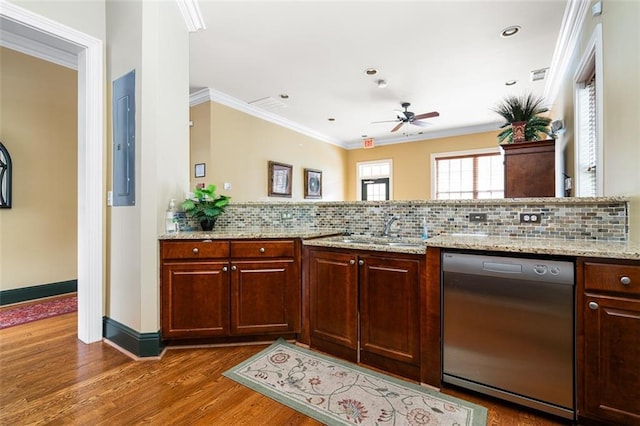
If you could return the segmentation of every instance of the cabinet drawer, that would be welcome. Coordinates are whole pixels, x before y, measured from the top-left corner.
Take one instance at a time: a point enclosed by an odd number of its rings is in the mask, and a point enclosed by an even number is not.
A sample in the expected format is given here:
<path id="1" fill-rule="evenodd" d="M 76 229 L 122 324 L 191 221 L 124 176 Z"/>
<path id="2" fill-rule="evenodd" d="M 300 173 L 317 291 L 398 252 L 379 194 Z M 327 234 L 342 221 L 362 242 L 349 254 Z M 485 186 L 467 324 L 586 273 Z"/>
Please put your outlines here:
<path id="1" fill-rule="evenodd" d="M 182 241 L 177 241 L 163 242 L 162 247 L 162 259 L 193 259 L 216 258 L 225 258 L 229 256 L 229 243 L 225 241 L 199 240 L 186 240 Z"/>
<path id="2" fill-rule="evenodd" d="M 231 257 L 235 259 L 240 258 L 265 258 L 288 257 L 293 257 L 295 253 L 294 241 L 231 241 Z"/>
<path id="3" fill-rule="evenodd" d="M 585 263 L 584 268 L 585 290 L 598 290 L 623 293 L 626 294 L 640 295 L 640 266 L 602 263 Z"/>

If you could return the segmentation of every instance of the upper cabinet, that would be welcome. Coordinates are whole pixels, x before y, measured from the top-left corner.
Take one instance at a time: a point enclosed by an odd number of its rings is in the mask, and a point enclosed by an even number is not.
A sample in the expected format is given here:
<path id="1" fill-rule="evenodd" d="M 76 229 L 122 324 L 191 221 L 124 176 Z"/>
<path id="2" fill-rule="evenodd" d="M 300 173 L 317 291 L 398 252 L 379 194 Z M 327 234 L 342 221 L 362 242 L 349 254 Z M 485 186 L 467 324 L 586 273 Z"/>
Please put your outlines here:
<path id="1" fill-rule="evenodd" d="M 505 198 L 545 197 L 563 196 L 562 188 L 557 186 L 563 184 L 563 164 L 560 151 L 556 149 L 556 140 L 549 140 L 516 143 L 500 145 L 504 150 L 504 169 L 505 183 L 504 194 Z"/>

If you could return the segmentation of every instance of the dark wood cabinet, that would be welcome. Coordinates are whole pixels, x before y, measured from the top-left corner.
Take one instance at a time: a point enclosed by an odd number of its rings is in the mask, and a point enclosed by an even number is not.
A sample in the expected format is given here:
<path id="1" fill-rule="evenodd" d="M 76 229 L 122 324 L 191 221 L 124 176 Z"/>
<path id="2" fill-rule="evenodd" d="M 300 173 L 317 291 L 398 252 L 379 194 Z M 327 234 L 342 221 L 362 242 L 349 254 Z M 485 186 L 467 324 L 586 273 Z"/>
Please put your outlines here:
<path id="1" fill-rule="evenodd" d="M 353 362 L 357 362 L 358 336 L 358 275 L 357 256 L 350 253 L 318 249 L 308 249 L 306 259 L 308 266 L 310 333 L 310 340 L 311 346 Z"/>
<path id="2" fill-rule="evenodd" d="M 419 380 L 420 376 L 420 337 L 419 292 L 421 261 L 416 259 L 398 258 L 388 254 L 383 257 L 372 255 L 364 255 L 359 258 L 360 344 L 360 358 L 361 362 L 389 371 Z"/>
<path id="3" fill-rule="evenodd" d="M 588 260 L 581 263 L 582 287 L 579 291 L 578 304 L 578 415 L 582 418 L 598 420 L 607 424 L 636 425 L 640 423 L 640 262 Z"/>
<path id="4" fill-rule="evenodd" d="M 363 363 L 413 379 L 420 380 L 420 289 L 424 267 L 424 256 L 393 253 L 370 252 L 333 249 L 308 248 L 307 252 L 310 311 L 310 346 L 354 362 L 359 359 Z"/>
<path id="5" fill-rule="evenodd" d="M 506 144 L 501 145 L 504 151 L 504 198 L 537 197 L 556 197 L 556 176 L 559 171 L 560 164 L 556 164 L 556 153 L 555 140 L 547 140 L 543 141 L 537 141 Z"/>
<path id="6" fill-rule="evenodd" d="M 161 267 L 162 271 L 161 292 L 161 312 L 162 334 L 164 339 L 184 339 L 208 337 L 266 335 L 284 333 L 295 333 L 299 331 L 301 318 L 299 241 L 290 240 L 249 240 L 237 241 L 187 240 L 162 240 L 161 245 Z"/>

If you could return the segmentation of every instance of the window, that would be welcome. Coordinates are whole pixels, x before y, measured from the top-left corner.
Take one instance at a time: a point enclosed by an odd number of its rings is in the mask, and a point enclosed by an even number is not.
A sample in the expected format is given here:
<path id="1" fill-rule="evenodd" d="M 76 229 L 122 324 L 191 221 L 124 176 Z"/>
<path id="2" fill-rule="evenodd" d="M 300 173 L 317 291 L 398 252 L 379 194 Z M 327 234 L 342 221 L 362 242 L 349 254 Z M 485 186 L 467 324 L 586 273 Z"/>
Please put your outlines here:
<path id="1" fill-rule="evenodd" d="M 357 180 L 358 184 L 357 191 L 359 200 L 368 201 L 375 201 L 388 200 L 392 199 L 391 195 L 391 182 L 392 160 L 377 160 L 379 161 L 363 162 L 357 163 Z"/>
<path id="2" fill-rule="evenodd" d="M 575 79 L 575 93 L 576 151 L 575 178 L 576 182 L 575 189 L 575 196 L 597 196 L 602 194 L 602 172 L 601 168 L 603 131 L 602 126 L 602 80 L 601 76 L 602 58 L 601 26 L 598 25 L 591 39 L 589 46 L 578 67 Z"/>
<path id="3" fill-rule="evenodd" d="M 502 155 L 494 150 L 487 151 L 483 150 L 467 152 L 440 153 L 432 155 L 433 185 L 433 199 L 473 199 L 504 198 L 504 168 Z"/>

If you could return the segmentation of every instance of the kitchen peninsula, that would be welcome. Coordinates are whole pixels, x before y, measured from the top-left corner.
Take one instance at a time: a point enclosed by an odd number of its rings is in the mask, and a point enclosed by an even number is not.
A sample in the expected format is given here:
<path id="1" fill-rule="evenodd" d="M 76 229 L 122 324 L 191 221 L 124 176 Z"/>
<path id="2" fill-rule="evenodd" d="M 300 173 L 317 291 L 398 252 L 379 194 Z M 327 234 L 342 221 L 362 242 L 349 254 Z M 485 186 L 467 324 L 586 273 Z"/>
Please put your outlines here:
<path id="1" fill-rule="evenodd" d="M 444 250 L 520 256 L 529 255 L 567 260 L 575 265 L 575 320 L 577 416 L 624 424 L 640 419 L 637 370 L 640 327 L 640 245 L 628 241 L 628 205 L 624 197 L 585 199 L 549 199 L 308 203 L 258 203 L 232 204 L 212 233 L 182 232 L 161 236 L 162 288 L 162 335 L 170 345 L 274 340 L 280 336 L 334 355 L 369 365 L 438 387 L 442 386 L 441 307 L 441 261 Z M 522 212 L 542 214 L 541 224 L 520 223 Z M 422 217 L 427 218 L 430 237 L 425 243 L 419 239 Z M 386 238 L 378 236 L 390 217 L 397 217 Z M 486 220 L 478 223 L 468 219 L 476 213 L 486 213 Z"/>

